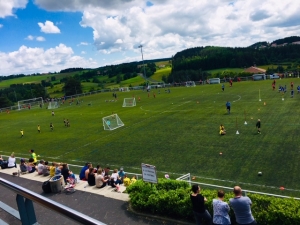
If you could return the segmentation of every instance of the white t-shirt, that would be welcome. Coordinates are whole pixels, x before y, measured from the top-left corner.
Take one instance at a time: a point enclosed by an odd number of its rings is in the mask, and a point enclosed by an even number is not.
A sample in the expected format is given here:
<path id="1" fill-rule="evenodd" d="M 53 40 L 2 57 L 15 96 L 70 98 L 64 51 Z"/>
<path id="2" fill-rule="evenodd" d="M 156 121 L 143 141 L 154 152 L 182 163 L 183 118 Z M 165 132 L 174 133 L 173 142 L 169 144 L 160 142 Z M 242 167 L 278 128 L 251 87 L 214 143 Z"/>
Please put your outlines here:
<path id="1" fill-rule="evenodd" d="M 14 167 L 15 165 L 16 159 L 15 158 L 9 157 L 8 160 L 8 167 Z"/>
<path id="2" fill-rule="evenodd" d="M 103 180 L 102 182 L 103 176 L 100 174 L 96 174 L 95 178 L 96 186 L 96 187 L 100 188 L 103 184 Z"/>
<path id="3" fill-rule="evenodd" d="M 118 177 L 118 173 L 112 173 L 111 178 L 113 178 L 115 182 L 117 181 Z"/>
<path id="4" fill-rule="evenodd" d="M 39 162 L 37 169 L 38 169 L 38 173 L 40 174 L 44 173 L 43 172 L 44 165 L 40 163 Z"/>

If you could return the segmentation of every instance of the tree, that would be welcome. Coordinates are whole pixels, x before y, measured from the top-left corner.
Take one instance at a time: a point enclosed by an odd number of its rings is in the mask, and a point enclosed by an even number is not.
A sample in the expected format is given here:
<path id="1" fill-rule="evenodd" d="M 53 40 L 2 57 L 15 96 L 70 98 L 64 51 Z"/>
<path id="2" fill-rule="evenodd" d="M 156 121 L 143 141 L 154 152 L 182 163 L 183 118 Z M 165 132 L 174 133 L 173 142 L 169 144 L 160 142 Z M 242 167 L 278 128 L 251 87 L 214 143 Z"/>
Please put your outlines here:
<path id="1" fill-rule="evenodd" d="M 0 97 L 0 108 L 3 108 L 8 107 L 12 105 L 12 101 L 11 103 L 8 98 L 4 97 Z"/>
<path id="2" fill-rule="evenodd" d="M 80 81 L 72 77 L 71 77 L 66 80 L 64 85 L 63 90 L 64 91 L 66 96 L 78 94 L 82 93 L 82 86 Z"/>

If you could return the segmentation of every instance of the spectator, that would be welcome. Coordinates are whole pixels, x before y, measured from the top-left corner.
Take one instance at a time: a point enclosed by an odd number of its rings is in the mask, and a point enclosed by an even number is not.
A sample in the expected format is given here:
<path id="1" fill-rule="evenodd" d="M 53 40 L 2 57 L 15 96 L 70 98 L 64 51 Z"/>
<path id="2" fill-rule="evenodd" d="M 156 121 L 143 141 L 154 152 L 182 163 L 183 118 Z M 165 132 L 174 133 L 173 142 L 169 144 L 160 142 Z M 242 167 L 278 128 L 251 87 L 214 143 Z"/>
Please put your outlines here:
<path id="1" fill-rule="evenodd" d="M 81 170 L 79 175 L 79 179 L 81 180 L 85 179 L 85 172 L 88 168 L 88 164 L 91 164 L 87 162 L 83 168 Z"/>
<path id="2" fill-rule="evenodd" d="M 43 176 L 49 176 L 50 172 L 49 171 L 48 161 L 46 161 L 44 162 L 43 171 L 42 169 Z"/>
<path id="3" fill-rule="evenodd" d="M 87 180 L 89 185 L 91 186 L 95 186 L 96 182 L 95 181 L 95 176 L 93 167 L 90 167 L 89 170 L 88 175 L 88 179 Z"/>
<path id="4" fill-rule="evenodd" d="M 131 179 L 131 184 L 134 184 L 137 180 L 136 181 L 136 176 L 134 175 Z"/>
<path id="5" fill-rule="evenodd" d="M 28 163 L 27 166 L 27 171 L 30 173 L 32 173 L 36 171 L 36 166 L 34 164 L 34 159 L 32 158 L 30 158 Z"/>
<path id="6" fill-rule="evenodd" d="M 61 163 L 56 163 L 55 166 L 55 176 L 60 175 L 61 175 L 62 166 Z"/>
<path id="7" fill-rule="evenodd" d="M 92 164 L 88 164 L 88 167 L 86 171 L 85 172 L 85 179 L 82 179 L 86 181 L 88 180 L 88 175 L 91 167 L 93 170 L 93 168 Z"/>
<path id="8" fill-rule="evenodd" d="M 25 161 L 26 160 L 22 158 L 21 160 L 20 158 L 20 171 L 23 173 L 27 173 L 28 171 L 27 170 L 27 166 Z"/>
<path id="9" fill-rule="evenodd" d="M 44 160 L 40 160 L 39 165 L 38 163 L 37 169 L 38 175 L 42 175 L 43 173 L 44 164 Z"/>
<path id="10" fill-rule="evenodd" d="M 65 163 L 62 164 L 61 175 L 63 175 L 63 176 L 65 183 L 66 183 L 69 176 L 69 169 L 67 164 Z"/>
<path id="11" fill-rule="evenodd" d="M 192 204 L 194 216 L 195 216 L 196 223 L 197 225 L 201 225 L 201 222 L 203 218 L 206 222 L 207 220 L 207 224 L 211 225 L 212 224 L 212 220 L 211 216 L 205 207 L 205 203 L 207 200 L 205 197 L 200 194 L 200 187 L 196 184 L 195 183 L 192 187 L 192 192 L 193 192 L 190 196 Z"/>
<path id="12" fill-rule="evenodd" d="M 122 184 L 122 182 L 118 174 L 118 170 L 116 169 L 114 169 L 113 173 L 112 173 L 110 181 L 111 181 L 111 185 L 112 187 L 116 187 L 118 184 Z"/>
<path id="13" fill-rule="evenodd" d="M 251 207 L 252 203 L 249 197 L 243 197 L 242 194 L 242 190 L 239 186 L 235 186 L 233 190 L 235 197 L 230 199 L 229 202 L 229 204 L 233 210 L 234 211 L 237 224 L 242 225 L 256 225 L 257 223 L 254 218 L 251 211 Z"/>
<path id="14" fill-rule="evenodd" d="M 125 174 L 123 167 L 121 167 L 119 172 L 118 173 L 120 179 L 123 183 L 123 181 Z"/>
<path id="15" fill-rule="evenodd" d="M 130 177 L 129 179 L 125 173 L 123 180 L 124 186 L 127 187 L 131 184 Z"/>
<path id="16" fill-rule="evenodd" d="M 16 160 L 14 155 L 14 151 L 8 159 L 8 166 L 6 167 L 11 168 L 15 168 L 13 167 L 17 168 L 16 164 Z"/>
<path id="17" fill-rule="evenodd" d="M 55 175 L 56 163 L 54 162 L 52 162 L 52 166 L 50 166 L 50 177 L 53 177 Z"/>
<path id="18" fill-rule="evenodd" d="M 74 184 L 75 186 L 76 182 L 76 178 L 74 173 L 73 175 L 73 172 L 69 170 L 69 175 L 67 179 L 66 178 L 67 183 L 72 184 Z"/>
<path id="19" fill-rule="evenodd" d="M 102 173 L 103 171 L 100 167 L 97 172 L 97 174 L 95 174 L 95 183 L 97 188 L 102 188 L 106 186 L 108 181 L 108 179 L 104 179 L 103 173 Z"/>
<path id="20" fill-rule="evenodd" d="M 108 185 L 110 185 L 110 177 L 109 173 L 110 171 L 110 167 L 106 167 L 104 170 L 104 179 L 108 179 Z"/>
<path id="21" fill-rule="evenodd" d="M 216 225 L 227 225 L 231 224 L 230 218 L 228 213 L 230 209 L 228 204 L 222 200 L 224 200 L 224 198 L 225 194 L 223 190 L 219 190 L 217 194 L 218 195 L 218 199 L 213 199 L 213 213 L 214 211 L 213 219 L 213 223 Z"/>

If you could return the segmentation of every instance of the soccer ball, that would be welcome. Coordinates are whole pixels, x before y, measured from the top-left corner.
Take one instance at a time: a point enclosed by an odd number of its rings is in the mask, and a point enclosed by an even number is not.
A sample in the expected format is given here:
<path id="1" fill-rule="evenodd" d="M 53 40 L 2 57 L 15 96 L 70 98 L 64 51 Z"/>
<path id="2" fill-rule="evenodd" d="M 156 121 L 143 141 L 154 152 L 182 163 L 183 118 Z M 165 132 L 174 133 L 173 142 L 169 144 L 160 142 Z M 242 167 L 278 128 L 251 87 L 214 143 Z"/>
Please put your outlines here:
<path id="1" fill-rule="evenodd" d="M 258 176 L 262 176 L 262 172 L 258 172 Z"/>

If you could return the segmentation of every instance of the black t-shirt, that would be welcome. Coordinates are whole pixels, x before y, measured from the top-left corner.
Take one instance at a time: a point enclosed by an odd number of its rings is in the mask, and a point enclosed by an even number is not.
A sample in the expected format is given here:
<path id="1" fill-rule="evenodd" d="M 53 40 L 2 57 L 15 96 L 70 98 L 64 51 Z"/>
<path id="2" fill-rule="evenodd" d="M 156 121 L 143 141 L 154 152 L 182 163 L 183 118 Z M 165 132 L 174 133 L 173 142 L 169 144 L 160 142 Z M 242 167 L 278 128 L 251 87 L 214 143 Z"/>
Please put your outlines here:
<path id="1" fill-rule="evenodd" d="M 199 194 L 196 196 L 190 195 L 191 201 L 192 201 L 193 211 L 196 212 L 200 213 L 204 213 L 206 209 L 205 208 L 204 201 L 204 197 L 200 194 Z"/>
<path id="2" fill-rule="evenodd" d="M 69 169 L 67 168 L 62 168 L 61 170 L 61 174 L 64 178 L 65 182 L 66 180 L 69 176 Z"/>
<path id="3" fill-rule="evenodd" d="M 95 177 L 94 173 L 89 173 L 88 176 L 88 183 L 90 186 L 94 186 L 95 184 Z"/>

